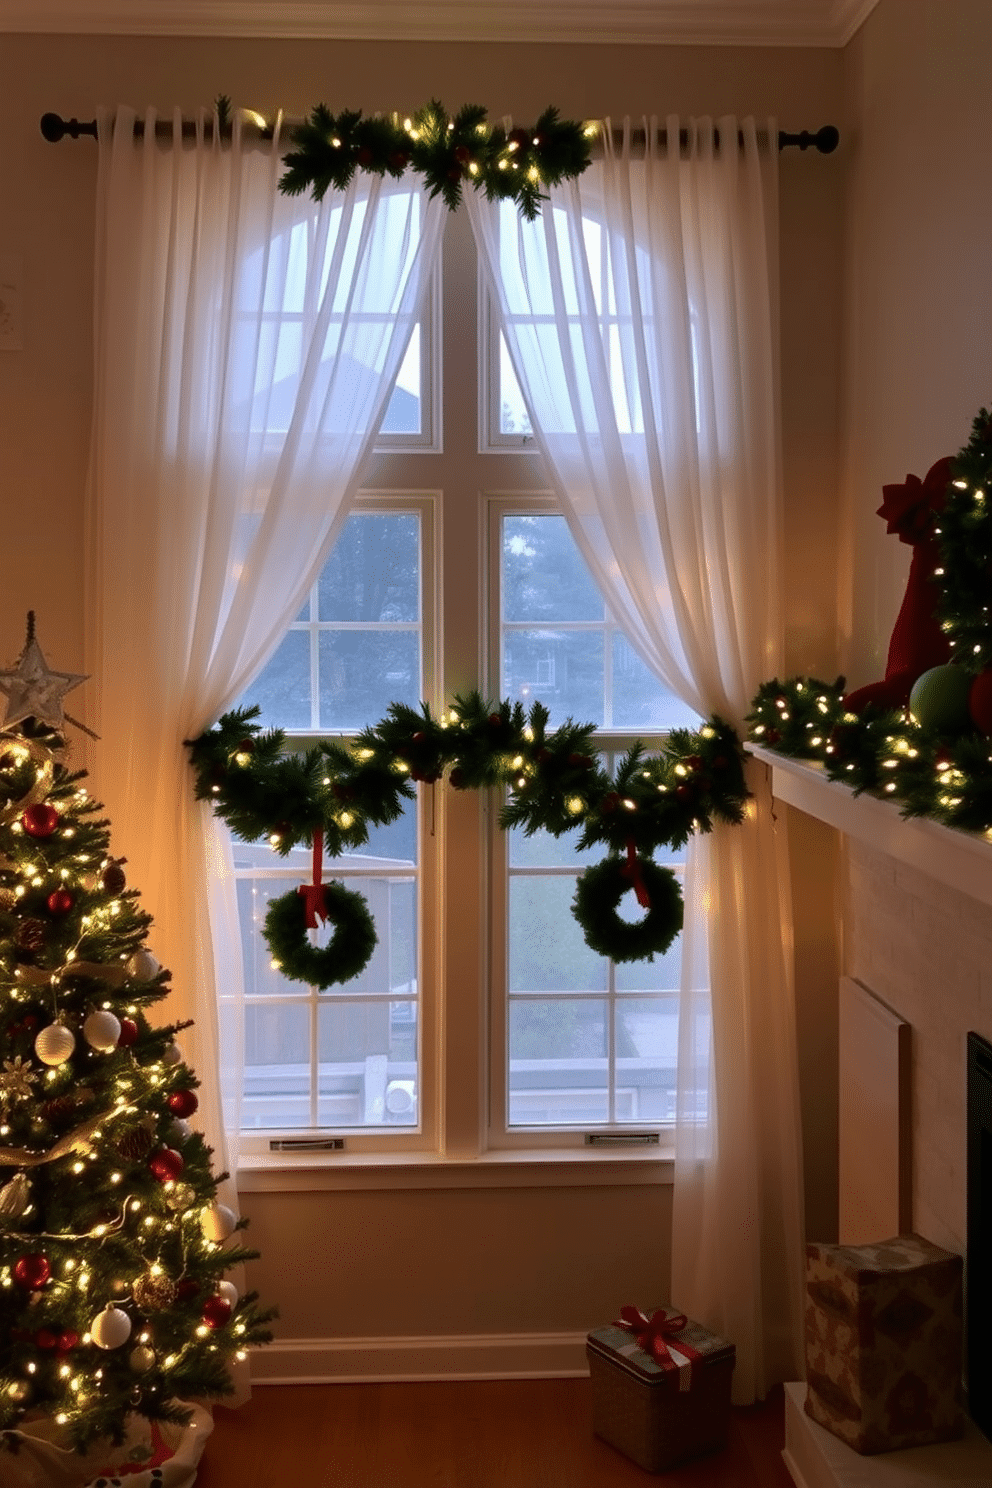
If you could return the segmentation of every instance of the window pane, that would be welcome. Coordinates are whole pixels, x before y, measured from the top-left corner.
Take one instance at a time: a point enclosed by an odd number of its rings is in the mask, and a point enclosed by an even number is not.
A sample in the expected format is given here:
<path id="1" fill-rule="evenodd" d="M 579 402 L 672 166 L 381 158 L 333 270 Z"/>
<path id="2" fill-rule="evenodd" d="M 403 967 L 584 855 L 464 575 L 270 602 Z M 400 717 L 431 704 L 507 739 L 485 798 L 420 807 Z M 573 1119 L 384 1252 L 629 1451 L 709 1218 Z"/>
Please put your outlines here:
<path id="1" fill-rule="evenodd" d="M 571 911 L 571 902 L 575 889 L 575 877 L 570 875 L 513 875 L 509 887 L 509 989 L 511 994 L 553 991 L 601 991 L 607 987 L 608 961 L 587 947 L 580 928 Z"/>
<path id="2" fill-rule="evenodd" d="M 344 1000 L 318 1006 L 319 1089 L 318 1096 L 318 1123 L 325 1126 L 417 1125 L 416 1005 L 411 1002 L 391 1002 L 378 999 L 362 1001 Z"/>
<path id="3" fill-rule="evenodd" d="M 622 633 L 615 630 L 612 636 L 612 726 L 618 729 L 649 732 L 667 731 L 677 727 L 698 728 L 700 720 L 697 715 L 661 684 L 645 665 Z"/>
<path id="4" fill-rule="evenodd" d="M 417 622 L 420 616 L 419 523 L 415 513 L 354 513 L 346 521 L 318 581 L 319 620 L 326 621 Z"/>
<path id="5" fill-rule="evenodd" d="M 420 434 L 422 430 L 421 381 L 421 347 L 420 326 L 416 325 L 414 329 L 381 425 L 381 432 L 385 434 Z"/>
<path id="6" fill-rule="evenodd" d="M 245 1008 L 245 1074 L 241 1124 L 245 1128 L 274 1127 L 298 1128 L 310 1125 L 309 1010 L 305 1004 L 281 1006 L 248 1004 Z"/>
<path id="7" fill-rule="evenodd" d="M 502 569 L 502 594 L 503 620 L 509 622 L 603 621 L 604 616 L 603 602 L 562 515 L 523 514 L 507 516 L 503 519 Z"/>
<path id="8" fill-rule="evenodd" d="M 416 631 L 323 631 L 319 635 L 320 727 L 326 730 L 356 731 L 370 723 L 378 722 L 386 713 L 390 702 L 397 701 L 416 706 L 421 698 L 419 637 Z"/>
<path id="9" fill-rule="evenodd" d="M 288 730 L 309 730 L 311 726 L 311 681 L 309 636 L 306 630 L 290 630 L 262 672 L 239 699 L 239 707 L 259 706 L 261 711 L 258 721 L 264 728 L 282 728 Z"/>
<path id="10" fill-rule="evenodd" d="M 499 431 L 501 435 L 531 436 L 533 431 L 520 386 L 512 365 L 504 336 L 499 332 Z"/>
<path id="11" fill-rule="evenodd" d="M 503 645 L 503 695 L 522 702 L 526 709 L 536 700 L 548 707 L 551 727 L 557 727 L 568 719 L 600 725 L 604 722 L 604 638 L 602 630 L 584 630 L 566 631 L 544 628 L 505 630 Z"/>
<path id="12" fill-rule="evenodd" d="M 509 1011 L 509 1121 L 511 1125 L 591 1124 L 609 1120 L 609 1063 L 607 1055 L 606 1004 L 600 999 L 526 1000 L 512 1001 Z"/>
<path id="13" fill-rule="evenodd" d="M 617 1120 L 653 1124 L 674 1120 L 678 1034 L 677 1002 L 674 996 L 670 998 L 621 999 L 615 1006 Z"/>

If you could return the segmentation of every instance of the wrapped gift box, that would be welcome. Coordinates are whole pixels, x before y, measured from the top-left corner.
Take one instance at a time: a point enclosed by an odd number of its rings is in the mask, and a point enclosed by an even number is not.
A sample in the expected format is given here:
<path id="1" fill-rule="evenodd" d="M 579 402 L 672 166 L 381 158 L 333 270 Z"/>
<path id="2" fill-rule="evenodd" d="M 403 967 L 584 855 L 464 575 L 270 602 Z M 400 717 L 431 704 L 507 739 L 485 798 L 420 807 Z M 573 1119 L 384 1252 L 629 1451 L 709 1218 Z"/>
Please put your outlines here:
<path id="1" fill-rule="evenodd" d="M 663 1345 L 655 1346 L 646 1328 L 610 1325 L 591 1332 L 587 1339 L 587 1355 L 592 1383 L 593 1432 L 649 1472 L 658 1472 L 725 1446 L 729 1427 L 731 1381 L 735 1360 L 735 1347 L 691 1320 L 682 1329 L 665 1329 Z M 663 1320 L 681 1321 L 673 1309 L 657 1309 L 651 1314 L 637 1314 L 633 1308 L 624 1308 L 621 1316 L 641 1317 L 645 1324 Z M 637 1341 L 638 1332 L 646 1347 Z"/>
<path id="2" fill-rule="evenodd" d="M 806 1413 L 859 1453 L 869 1454 L 952 1439 L 964 1431 L 965 1417 L 960 1403 L 963 1354 L 962 1319 L 962 1259 L 915 1234 L 904 1234 L 888 1241 L 862 1246 L 808 1244 L 806 1266 Z"/>

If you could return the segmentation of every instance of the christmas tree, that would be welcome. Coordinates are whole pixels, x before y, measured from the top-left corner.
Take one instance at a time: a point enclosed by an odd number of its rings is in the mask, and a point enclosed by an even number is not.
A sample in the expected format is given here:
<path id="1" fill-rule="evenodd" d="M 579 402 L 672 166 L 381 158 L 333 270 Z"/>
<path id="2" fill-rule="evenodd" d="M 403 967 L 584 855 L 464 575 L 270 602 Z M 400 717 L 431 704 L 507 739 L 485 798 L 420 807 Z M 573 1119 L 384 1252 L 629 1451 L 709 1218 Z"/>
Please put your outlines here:
<path id="1" fill-rule="evenodd" d="M 84 678 L 48 670 L 29 619 L 27 643 L 16 668 L 0 675 L 8 707 L 0 731 L 0 1432 L 0 1446 L 17 1449 L 17 1428 L 45 1416 L 59 1425 L 66 1443 L 79 1453 L 101 1438 L 122 1442 L 134 1412 L 152 1421 L 183 1422 L 191 1415 L 182 1402 L 230 1393 L 229 1363 L 270 1336 L 254 1292 L 241 1296 L 224 1273 L 256 1253 L 238 1243 L 243 1223 L 217 1198 L 224 1175 L 211 1172 L 211 1150 L 188 1121 L 197 1108 L 197 1081 L 176 1040 L 186 1024 L 154 1025 L 148 1011 L 168 994 L 168 976 L 145 945 L 151 922 L 110 849 L 109 825 L 67 759 L 63 696 Z"/>

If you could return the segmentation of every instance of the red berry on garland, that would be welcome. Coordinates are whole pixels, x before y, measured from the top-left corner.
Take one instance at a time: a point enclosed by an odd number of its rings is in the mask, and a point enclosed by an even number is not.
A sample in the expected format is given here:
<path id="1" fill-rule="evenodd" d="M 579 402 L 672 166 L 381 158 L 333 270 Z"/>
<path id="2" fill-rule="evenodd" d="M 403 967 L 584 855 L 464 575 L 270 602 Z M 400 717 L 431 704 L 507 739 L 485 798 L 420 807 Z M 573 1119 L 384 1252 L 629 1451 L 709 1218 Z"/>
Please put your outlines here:
<path id="1" fill-rule="evenodd" d="M 367 167 L 371 164 L 374 157 L 371 149 L 367 147 L 361 147 L 357 152 L 357 162 L 362 168 Z"/>
<path id="2" fill-rule="evenodd" d="M 568 756 L 568 764 L 575 768 L 591 768 L 594 764 L 593 759 L 589 756 L 579 753 L 573 753 Z"/>
<path id="3" fill-rule="evenodd" d="M 602 814 L 610 814 L 616 811 L 620 804 L 621 799 L 618 793 L 614 792 L 610 792 L 603 796 L 601 804 L 601 810 Z"/>
<path id="4" fill-rule="evenodd" d="M 198 1098 L 193 1090 L 187 1089 L 179 1089 L 170 1093 L 167 1099 L 167 1104 L 172 1114 L 180 1118 L 185 1118 L 193 1114 L 198 1109 Z"/>
<path id="5" fill-rule="evenodd" d="M 426 741 L 427 736 L 425 732 L 421 730 L 419 730 L 412 735 L 412 743 L 418 745 Z"/>
<path id="6" fill-rule="evenodd" d="M 494 713 L 489 715 L 488 722 L 493 728 L 501 727 L 503 723 L 503 719 L 499 713 Z"/>
<path id="7" fill-rule="evenodd" d="M 455 158 L 461 165 L 465 165 L 469 163 L 471 159 L 471 152 L 467 146 L 460 145 L 455 148 L 454 152 Z"/>
<path id="8" fill-rule="evenodd" d="M 184 1160 L 181 1154 L 173 1148 L 163 1147 L 154 1152 L 148 1162 L 148 1166 L 153 1175 L 163 1183 L 176 1180 L 184 1169 Z"/>
<path id="9" fill-rule="evenodd" d="M 393 170 L 400 172 L 405 170 L 409 162 L 409 158 L 405 153 L 397 151 L 390 156 L 390 165 Z"/>
<path id="10" fill-rule="evenodd" d="M 138 1025 L 133 1019 L 125 1017 L 120 1019 L 120 1033 L 117 1041 L 119 1047 L 131 1047 L 136 1043 L 139 1033 Z"/>
<path id="11" fill-rule="evenodd" d="M 204 1324 L 213 1329 L 223 1327 L 230 1319 L 232 1311 L 231 1304 L 223 1297 L 215 1295 L 206 1299 L 203 1306 L 202 1313 Z"/>
<path id="12" fill-rule="evenodd" d="M 51 892 L 47 899 L 47 907 L 53 915 L 67 914 L 73 907 L 75 901 L 71 893 L 63 887 Z"/>
<path id="13" fill-rule="evenodd" d="M 38 839 L 46 838 L 52 835 L 56 828 L 60 819 L 59 814 L 55 807 L 45 802 L 41 802 L 28 807 L 24 812 L 21 819 L 24 830 L 31 836 Z"/>
<path id="14" fill-rule="evenodd" d="M 39 1290 L 44 1287 L 52 1274 L 48 1258 L 42 1253 L 29 1253 L 19 1258 L 14 1267 L 14 1275 L 18 1284 L 29 1290 Z"/>

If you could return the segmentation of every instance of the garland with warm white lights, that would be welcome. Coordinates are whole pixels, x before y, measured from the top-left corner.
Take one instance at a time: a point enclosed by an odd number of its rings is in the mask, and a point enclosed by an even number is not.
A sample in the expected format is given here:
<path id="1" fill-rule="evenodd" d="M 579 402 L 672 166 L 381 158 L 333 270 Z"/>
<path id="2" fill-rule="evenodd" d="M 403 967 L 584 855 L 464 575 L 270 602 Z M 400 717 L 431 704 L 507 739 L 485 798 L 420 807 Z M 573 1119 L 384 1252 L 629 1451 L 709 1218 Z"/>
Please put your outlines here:
<path id="1" fill-rule="evenodd" d="M 612 776 L 596 761 L 595 726 L 568 722 L 549 733 L 547 708 L 536 702 L 526 714 L 520 703 L 490 702 L 475 692 L 458 698 L 437 718 L 425 703 L 419 710 L 394 702 L 383 720 L 362 732 L 351 749 L 323 740 L 302 754 L 286 753 L 284 732 L 259 728 L 256 709 L 235 710 L 190 744 L 197 798 L 208 800 L 237 837 L 249 842 L 266 838 L 283 857 L 297 845 L 315 843 L 314 884 L 277 901 L 275 936 L 269 919 L 263 933 L 286 975 L 320 986 L 349 979 L 366 965 L 374 945 L 374 933 L 361 960 L 358 939 L 368 928 L 353 904 L 337 901 L 316 914 L 335 923 L 335 950 L 317 951 L 306 939 L 307 918 L 297 899 L 321 894 L 320 856 L 325 846 L 332 858 L 367 843 L 369 826 L 393 822 L 415 793 L 415 783 L 432 784 L 444 778 L 454 789 L 506 788 L 499 825 L 559 836 L 579 827 L 579 849 L 602 843 L 610 856 L 581 877 L 572 909 L 590 945 L 617 960 L 646 959 L 667 949 L 682 923 L 681 894 L 675 874 L 651 860 L 660 845 L 683 846 L 694 831 L 709 832 L 715 820 L 739 824 L 748 794 L 743 775 L 743 751 L 734 729 L 715 716 L 698 731 L 673 730 L 657 754 L 647 755 L 639 742 L 625 753 Z M 625 887 L 633 887 L 648 915 L 630 924 L 614 914 Z"/>
<path id="2" fill-rule="evenodd" d="M 960 689 L 969 706 L 957 727 L 929 720 L 925 696 L 913 706 L 920 714 L 868 705 L 858 715 L 844 708 L 844 678 L 830 684 L 815 678 L 772 679 L 757 692 L 748 718 L 751 740 L 776 751 L 822 764 L 829 778 L 845 782 L 857 793 L 869 791 L 899 803 L 903 816 L 926 816 L 957 829 L 992 834 L 992 457 L 992 414 L 983 407 L 974 419 L 970 439 L 951 463 L 951 477 L 938 512 L 931 518 L 941 557 L 935 612 L 950 643 L 950 664 L 927 673 L 921 682 L 969 679 Z"/>
<path id="3" fill-rule="evenodd" d="M 592 126 L 560 119 L 556 108 L 548 107 L 533 127 L 510 129 L 487 123 L 487 111 L 479 105 L 464 105 L 453 117 L 435 99 L 402 122 L 397 115 L 363 115 L 362 111 L 346 110 L 334 115 L 323 103 L 314 107 L 306 121 L 291 132 L 292 151 L 283 158 L 286 169 L 278 186 L 284 194 L 295 195 L 308 191 L 319 202 L 330 188 L 345 189 L 358 171 L 399 179 L 409 168 L 422 177 L 431 197 L 440 196 L 451 211 L 458 207 L 464 183 L 484 192 L 488 200 L 513 200 L 527 220 L 537 218 L 543 188 L 580 175 L 589 165 Z"/>

